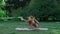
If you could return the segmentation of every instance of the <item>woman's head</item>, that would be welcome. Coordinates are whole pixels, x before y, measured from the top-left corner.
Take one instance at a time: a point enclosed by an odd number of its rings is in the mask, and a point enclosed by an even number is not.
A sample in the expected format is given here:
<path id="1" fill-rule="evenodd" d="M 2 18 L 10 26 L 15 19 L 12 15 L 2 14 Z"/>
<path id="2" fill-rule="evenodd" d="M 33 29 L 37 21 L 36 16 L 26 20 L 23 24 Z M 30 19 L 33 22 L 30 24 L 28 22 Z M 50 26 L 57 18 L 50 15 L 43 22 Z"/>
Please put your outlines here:
<path id="1" fill-rule="evenodd" d="M 35 17 L 33 16 L 29 16 L 28 19 L 31 20 L 35 19 Z"/>

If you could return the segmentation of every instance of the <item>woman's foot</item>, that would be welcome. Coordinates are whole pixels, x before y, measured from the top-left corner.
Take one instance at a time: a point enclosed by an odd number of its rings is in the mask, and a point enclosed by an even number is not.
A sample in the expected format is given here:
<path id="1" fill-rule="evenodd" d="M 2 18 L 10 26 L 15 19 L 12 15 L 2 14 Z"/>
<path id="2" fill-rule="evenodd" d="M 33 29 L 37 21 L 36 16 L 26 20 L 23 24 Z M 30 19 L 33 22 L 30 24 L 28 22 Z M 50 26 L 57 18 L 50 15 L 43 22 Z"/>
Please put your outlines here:
<path id="1" fill-rule="evenodd" d="M 39 30 L 39 28 L 34 28 L 35 30 Z"/>
<path id="2" fill-rule="evenodd" d="M 28 29 L 32 29 L 34 28 L 30 28 Z"/>

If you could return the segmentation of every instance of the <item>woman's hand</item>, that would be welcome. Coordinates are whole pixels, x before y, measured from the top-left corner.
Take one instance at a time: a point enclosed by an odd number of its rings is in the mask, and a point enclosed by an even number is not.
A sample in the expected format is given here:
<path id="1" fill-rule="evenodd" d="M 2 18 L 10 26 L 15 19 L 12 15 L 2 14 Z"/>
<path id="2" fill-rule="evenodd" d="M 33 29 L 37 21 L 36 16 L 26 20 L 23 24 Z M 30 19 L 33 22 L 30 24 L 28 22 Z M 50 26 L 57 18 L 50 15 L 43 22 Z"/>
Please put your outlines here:
<path id="1" fill-rule="evenodd" d="M 21 20 L 24 20 L 23 17 L 20 17 Z"/>

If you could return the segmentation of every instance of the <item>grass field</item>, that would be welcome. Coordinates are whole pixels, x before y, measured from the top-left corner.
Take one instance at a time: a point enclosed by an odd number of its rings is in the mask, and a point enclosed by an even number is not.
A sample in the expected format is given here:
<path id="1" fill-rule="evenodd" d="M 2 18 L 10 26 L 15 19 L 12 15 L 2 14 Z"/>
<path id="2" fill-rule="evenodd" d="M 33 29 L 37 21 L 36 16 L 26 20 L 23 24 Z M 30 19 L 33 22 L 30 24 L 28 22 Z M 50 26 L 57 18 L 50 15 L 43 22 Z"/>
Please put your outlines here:
<path id="1" fill-rule="evenodd" d="M 40 23 L 39 27 L 44 28 L 48 28 L 50 29 L 46 31 L 45 29 L 45 31 L 41 30 L 37 30 L 29 31 L 16 31 L 15 28 L 20 27 L 20 28 L 23 27 L 29 27 L 27 23 L 23 22 L 19 22 L 15 21 L 16 22 L 10 21 L 12 22 L 8 21 L 10 22 L 0 22 L 0 34 L 60 34 L 60 23 L 59 22 L 55 23 L 57 22 L 40 22 Z"/>

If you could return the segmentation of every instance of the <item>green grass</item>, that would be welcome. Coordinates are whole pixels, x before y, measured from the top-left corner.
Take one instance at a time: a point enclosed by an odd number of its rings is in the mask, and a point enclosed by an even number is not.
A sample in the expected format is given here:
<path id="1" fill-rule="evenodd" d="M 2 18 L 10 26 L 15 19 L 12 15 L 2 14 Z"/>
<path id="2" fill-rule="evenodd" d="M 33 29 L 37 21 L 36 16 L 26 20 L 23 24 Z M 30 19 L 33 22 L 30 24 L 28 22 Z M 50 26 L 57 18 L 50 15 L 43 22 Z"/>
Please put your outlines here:
<path id="1" fill-rule="evenodd" d="M 44 28 L 45 27 L 50 29 L 47 31 L 39 30 L 27 31 L 16 31 L 15 28 L 20 27 L 29 27 L 27 23 L 23 22 L 16 22 L 18 21 L 14 22 L 10 21 L 12 22 L 0 22 L 0 34 L 60 34 L 60 23 L 52 22 L 40 22 L 40 23 L 39 27 L 43 27 Z"/>

